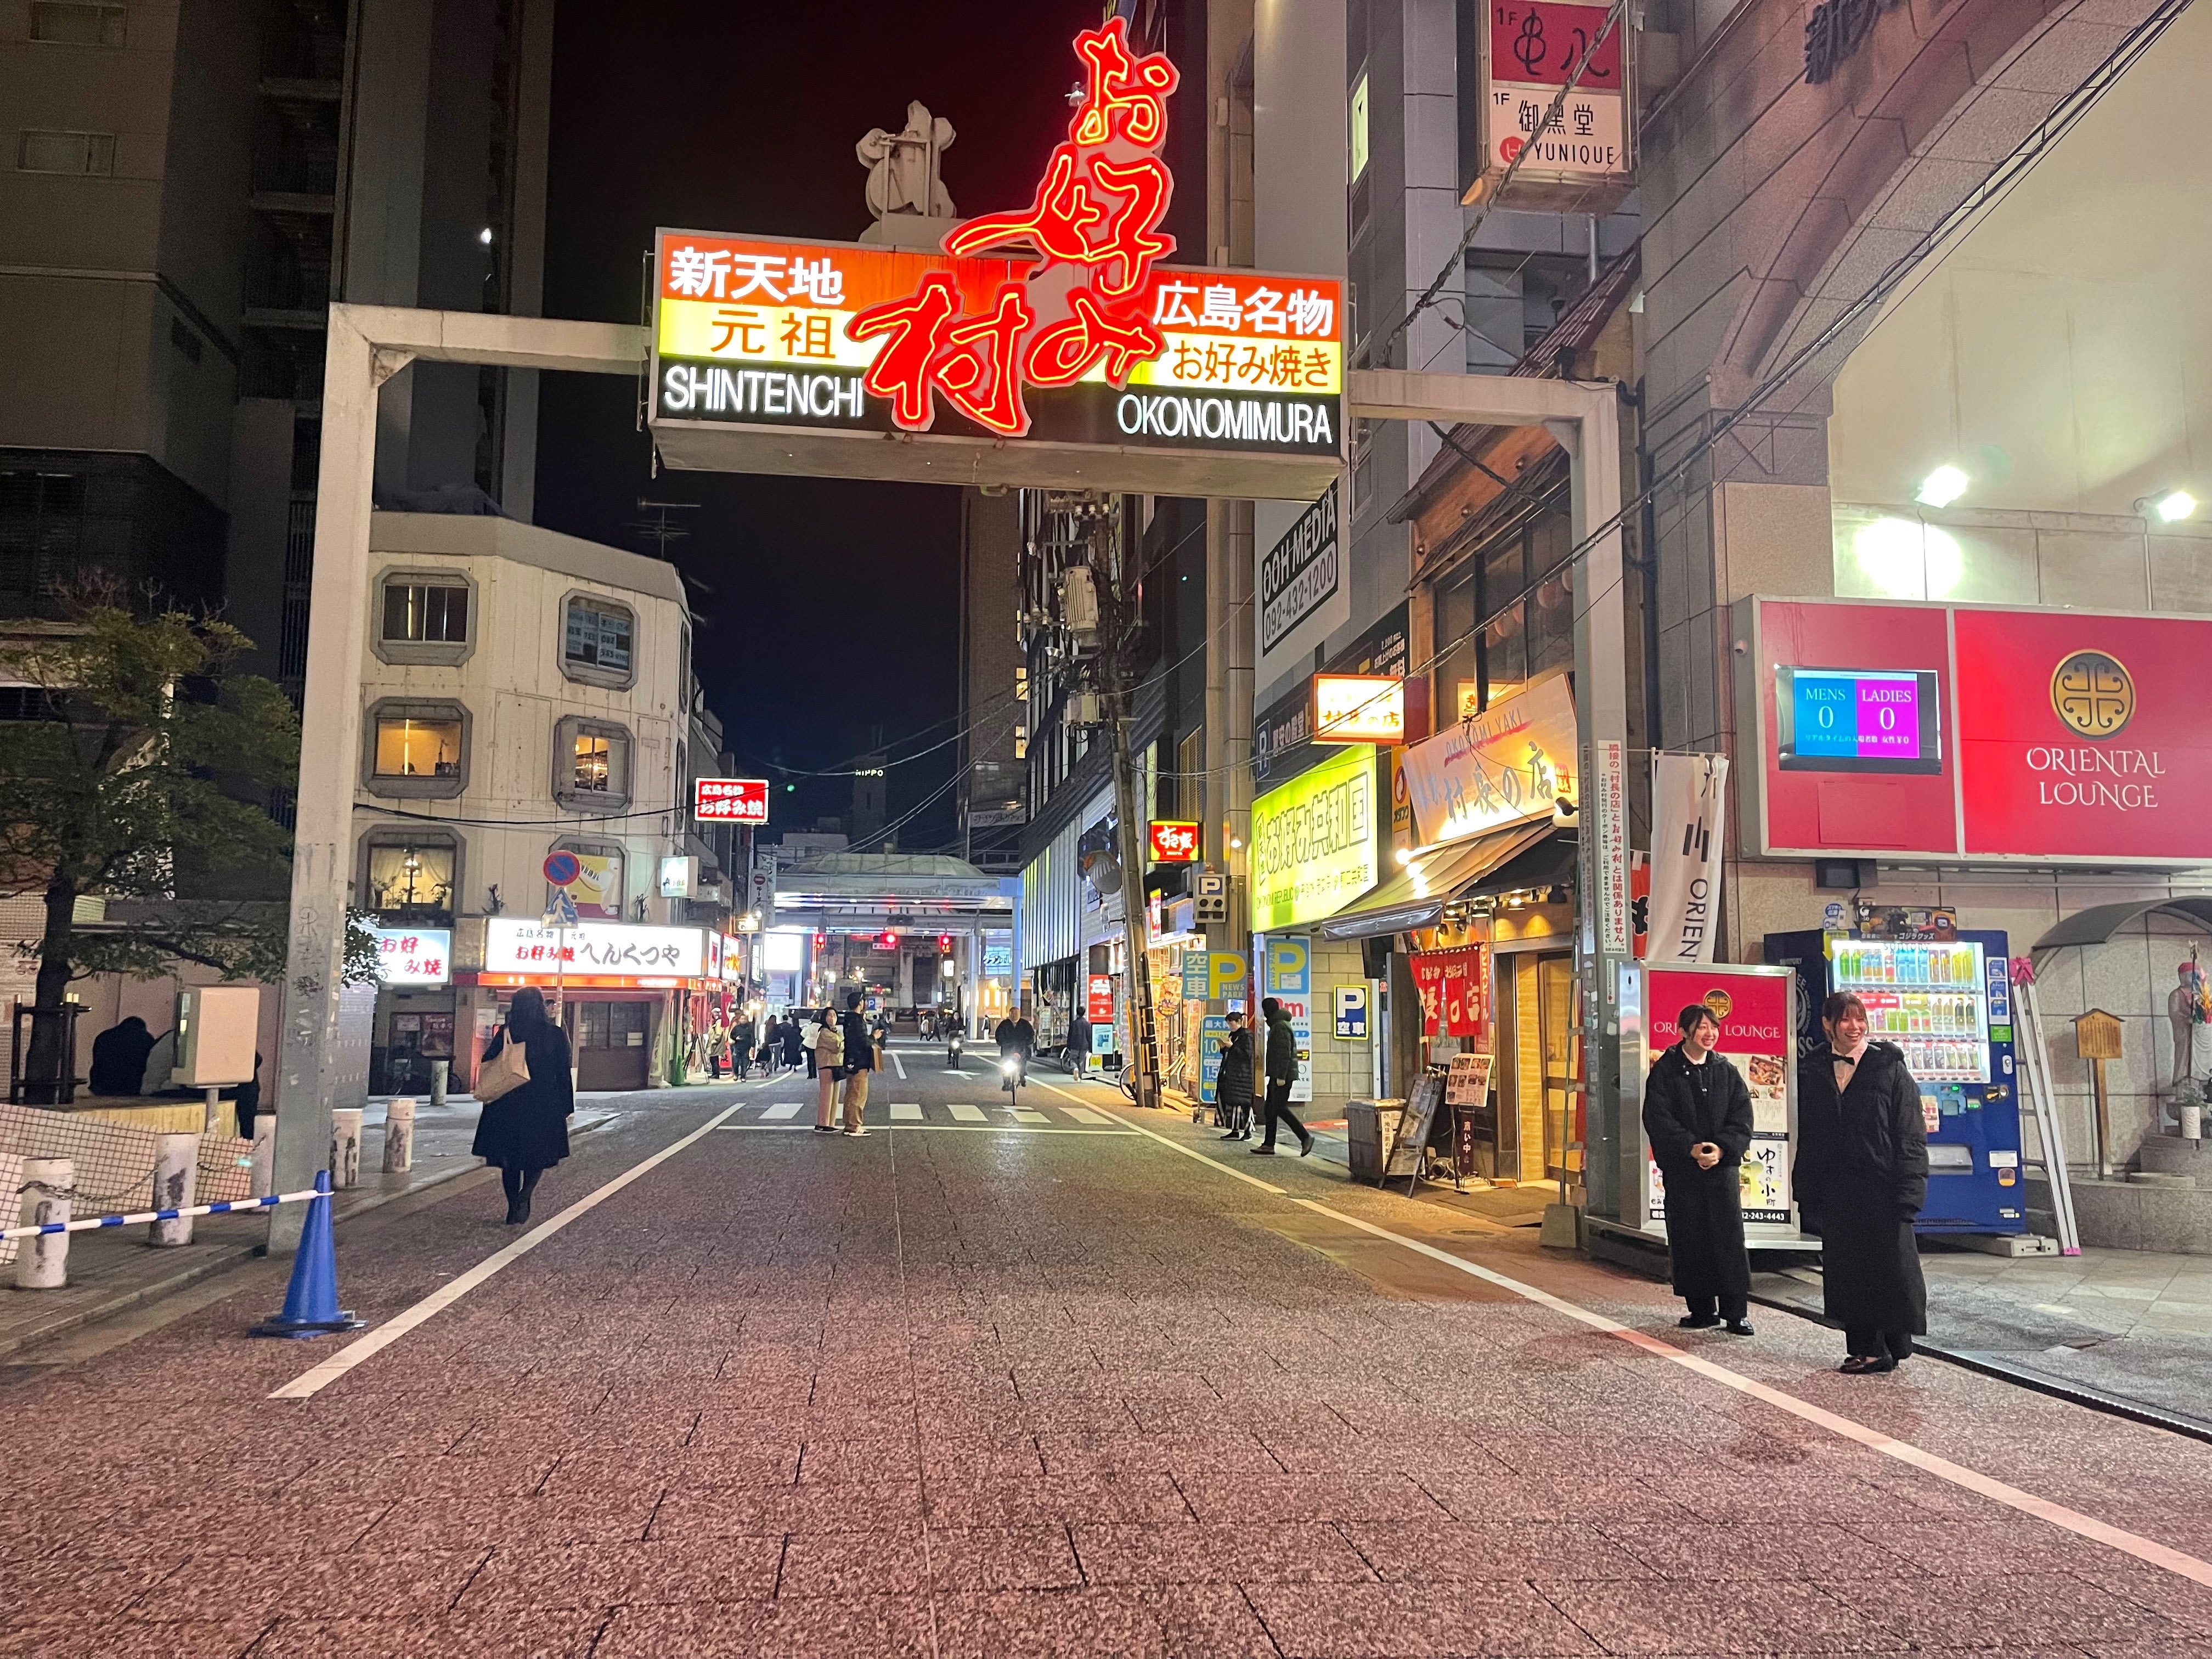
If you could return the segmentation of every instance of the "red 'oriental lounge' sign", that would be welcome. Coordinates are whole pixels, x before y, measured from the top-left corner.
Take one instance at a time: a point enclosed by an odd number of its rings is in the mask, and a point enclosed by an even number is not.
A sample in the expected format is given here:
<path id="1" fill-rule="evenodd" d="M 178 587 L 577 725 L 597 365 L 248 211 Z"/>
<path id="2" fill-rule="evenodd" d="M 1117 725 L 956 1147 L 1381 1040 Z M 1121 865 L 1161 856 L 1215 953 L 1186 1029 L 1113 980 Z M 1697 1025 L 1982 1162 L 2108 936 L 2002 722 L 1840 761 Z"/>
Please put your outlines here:
<path id="1" fill-rule="evenodd" d="M 942 252 L 661 230 L 656 251 L 653 422 L 657 428 L 696 423 L 811 434 L 906 434 L 1016 445 L 1080 446 L 1333 460 L 1341 453 L 1342 285 L 1333 279 L 1162 265 L 1176 243 L 1161 228 L 1172 198 L 1172 178 L 1160 155 L 1176 71 L 1163 55 L 1131 53 L 1121 20 L 1077 37 L 1087 90 L 1027 207 L 968 219 L 945 235 Z M 793 446 L 791 470 L 811 470 L 815 450 Z"/>

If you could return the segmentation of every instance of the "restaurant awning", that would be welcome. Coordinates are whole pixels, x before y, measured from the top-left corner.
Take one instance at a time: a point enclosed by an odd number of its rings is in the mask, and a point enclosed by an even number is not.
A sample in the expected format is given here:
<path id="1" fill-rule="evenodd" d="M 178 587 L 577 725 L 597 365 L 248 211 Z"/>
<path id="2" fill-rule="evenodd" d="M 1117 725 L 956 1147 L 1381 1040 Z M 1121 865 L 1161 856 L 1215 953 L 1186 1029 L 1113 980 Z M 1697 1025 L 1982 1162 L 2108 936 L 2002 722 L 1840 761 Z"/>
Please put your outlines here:
<path id="1" fill-rule="evenodd" d="M 1440 918 L 1445 904 L 1522 853 L 1554 835 L 1554 822 L 1547 816 L 1419 854 L 1354 908 L 1324 920 L 1317 925 L 1322 938 L 1340 941 L 1376 937 L 1431 925 Z"/>

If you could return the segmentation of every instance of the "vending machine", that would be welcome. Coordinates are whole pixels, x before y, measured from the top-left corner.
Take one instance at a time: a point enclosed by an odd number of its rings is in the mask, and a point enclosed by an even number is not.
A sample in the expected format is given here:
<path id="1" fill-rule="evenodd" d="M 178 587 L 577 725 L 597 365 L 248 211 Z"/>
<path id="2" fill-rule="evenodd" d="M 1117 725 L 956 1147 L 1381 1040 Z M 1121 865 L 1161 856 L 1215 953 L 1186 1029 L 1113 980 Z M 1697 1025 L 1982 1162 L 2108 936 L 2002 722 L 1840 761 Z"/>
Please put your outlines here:
<path id="1" fill-rule="evenodd" d="M 1846 933 L 1802 932 L 1766 935 L 1766 961 L 1795 969 L 1801 981 L 1800 1053 L 1825 1040 L 1819 1014 L 1832 992 L 1853 991 L 1867 1006 L 1871 1038 L 1898 1045 L 1920 1090 L 1931 1176 L 1917 1231 L 1925 1233 L 2014 1234 L 2026 1231 L 2019 1099 L 2015 1077 L 2007 934 L 2001 932 L 1960 932 L 1927 939 L 1869 938 L 1863 928 Z"/>

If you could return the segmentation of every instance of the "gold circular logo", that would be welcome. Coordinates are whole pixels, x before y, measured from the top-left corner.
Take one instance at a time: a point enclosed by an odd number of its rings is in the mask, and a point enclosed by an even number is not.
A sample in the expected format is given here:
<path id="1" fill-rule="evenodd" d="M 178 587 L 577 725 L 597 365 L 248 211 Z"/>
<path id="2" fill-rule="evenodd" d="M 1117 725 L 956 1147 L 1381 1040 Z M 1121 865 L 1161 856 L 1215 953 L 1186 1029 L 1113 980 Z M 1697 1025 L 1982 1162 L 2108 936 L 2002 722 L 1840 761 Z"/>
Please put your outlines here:
<path id="1" fill-rule="evenodd" d="M 1707 992 L 1701 1000 L 1702 1004 L 1713 1016 L 1717 1022 L 1724 1024 L 1733 1006 L 1732 1000 L 1724 990 L 1716 988 Z"/>
<path id="2" fill-rule="evenodd" d="M 2117 735 L 2128 723 L 2134 711 L 2136 695 L 2130 673 L 2117 659 L 2101 651 L 2084 650 L 2071 653 L 2057 665 L 2051 682 L 2051 702 L 2057 716 L 2069 730 L 2085 738 L 2101 740 Z"/>

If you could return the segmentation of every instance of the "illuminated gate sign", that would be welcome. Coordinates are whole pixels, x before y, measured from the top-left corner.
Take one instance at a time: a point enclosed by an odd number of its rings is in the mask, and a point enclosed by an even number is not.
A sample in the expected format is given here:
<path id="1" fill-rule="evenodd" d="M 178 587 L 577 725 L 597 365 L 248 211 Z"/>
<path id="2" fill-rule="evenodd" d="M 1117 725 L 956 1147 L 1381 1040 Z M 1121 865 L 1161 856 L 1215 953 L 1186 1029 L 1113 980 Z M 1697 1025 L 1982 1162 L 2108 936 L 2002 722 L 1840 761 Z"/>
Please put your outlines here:
<path id="1" fill-rule="evenodd" d="M 1344 363 L 1342 285 L 1332 279 L 1163 265 L 1175 240 L 1159 231 L 1173 189 L 1160 153 L 1176 72 L 1163 55 L 1132 56 L 1119 18 L 1077 37 L 1089 88 L 1028 207 L 969 219 L 946 235 L 942 253 L 665 229 L 657 234 L 652 418 L 658 446 L 672 465 L 973 483 L 1001 482 L 1162 491 L 1241 479 L 1243 495 L 1313 498 L 1339 471 Z"/>

